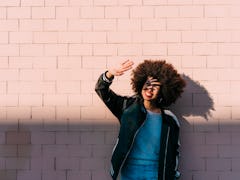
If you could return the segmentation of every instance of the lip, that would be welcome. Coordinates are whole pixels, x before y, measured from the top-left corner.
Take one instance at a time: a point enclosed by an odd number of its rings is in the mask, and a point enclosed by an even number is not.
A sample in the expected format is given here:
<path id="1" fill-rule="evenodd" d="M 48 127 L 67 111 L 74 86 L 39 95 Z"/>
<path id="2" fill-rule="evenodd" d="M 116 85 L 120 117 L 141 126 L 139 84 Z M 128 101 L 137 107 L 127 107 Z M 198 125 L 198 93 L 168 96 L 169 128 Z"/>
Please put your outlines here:
<path id="1" fill-rule="evenodd" d="M 147 91 L 145 93 L 146 97 L 150 98 L 154 95 L 153 94 Z"/>

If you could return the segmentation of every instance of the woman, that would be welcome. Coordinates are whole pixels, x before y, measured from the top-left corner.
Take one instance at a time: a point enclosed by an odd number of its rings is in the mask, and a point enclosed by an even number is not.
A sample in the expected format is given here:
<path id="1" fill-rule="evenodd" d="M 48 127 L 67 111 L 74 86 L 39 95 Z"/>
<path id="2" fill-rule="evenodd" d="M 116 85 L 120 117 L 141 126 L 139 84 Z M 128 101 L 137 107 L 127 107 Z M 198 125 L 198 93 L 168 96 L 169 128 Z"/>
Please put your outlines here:
<path id="1" fill-rule="evenodd" d="M 135 95 L 130 97 L 118 95 L 109 88 L 115 76 L 120 76 L 132 68 L 133 62 L 127 59 L 119 68 L 113 68 L 108 70 L 99 77 L 95 90 L 99 96 L 110 110 L 118 119 L 120 123 L 120 128 L 118 138 L 115 146 L 113 150 L 111 162 L 111 175 L 113 180 L 116 180 L 120 171 L 121 180 L 175 180 L 181 175 L 178 171 L 179 125 L 178 121 L 174 114 L 164 108 L 174 103 L 181 94 L 186 83 L 172 66 L 164 61 L 158 61 L 146 60 L 138 65 L 132 72 L 131 84 Z"/>

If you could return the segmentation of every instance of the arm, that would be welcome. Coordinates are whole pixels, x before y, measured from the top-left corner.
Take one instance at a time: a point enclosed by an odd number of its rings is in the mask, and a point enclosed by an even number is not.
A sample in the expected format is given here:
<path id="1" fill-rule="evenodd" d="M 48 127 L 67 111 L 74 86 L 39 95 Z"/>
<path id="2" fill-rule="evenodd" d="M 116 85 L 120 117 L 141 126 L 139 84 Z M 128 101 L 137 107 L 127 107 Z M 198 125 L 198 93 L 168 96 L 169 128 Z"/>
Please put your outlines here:
<path id="1" fill-rule="evenodd" d="M 123 104 L 129 99 L 129 98 L 121 96 L 118 95 L 109 88 L 114 78 L 114 76 L 121 76 L 126 71 L 132 68 L 133 62 L 128 60 L 121 64 L 122 65 L 118 68 L 113 68 L 107 71 L 99 77 L 95 87 L 95 91 L 112 113 L 120 120 L 122 113 Z"/>

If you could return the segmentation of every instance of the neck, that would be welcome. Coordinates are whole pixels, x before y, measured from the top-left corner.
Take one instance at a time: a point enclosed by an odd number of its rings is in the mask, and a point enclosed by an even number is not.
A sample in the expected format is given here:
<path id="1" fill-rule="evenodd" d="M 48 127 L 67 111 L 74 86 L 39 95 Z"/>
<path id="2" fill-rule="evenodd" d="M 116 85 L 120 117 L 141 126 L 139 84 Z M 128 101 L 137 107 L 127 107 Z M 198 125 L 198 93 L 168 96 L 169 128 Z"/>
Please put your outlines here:
<path id="1" fill-rule="evenodd" d="M 160 113 L 161 111 L 161 109 L 156 106 L 155 103 L 154 103 L 150 101 L 144 101 L 144 107 L 148 110 L 154 112 Z"/>

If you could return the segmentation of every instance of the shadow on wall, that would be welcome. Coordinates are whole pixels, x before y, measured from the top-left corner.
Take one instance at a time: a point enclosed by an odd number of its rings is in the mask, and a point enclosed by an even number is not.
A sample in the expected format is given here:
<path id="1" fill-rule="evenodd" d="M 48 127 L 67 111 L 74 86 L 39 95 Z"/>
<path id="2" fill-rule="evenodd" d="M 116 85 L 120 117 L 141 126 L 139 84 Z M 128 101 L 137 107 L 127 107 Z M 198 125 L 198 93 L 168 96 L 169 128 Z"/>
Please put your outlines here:
<path id="1" fill-rule="evenodd" d="M 78 180 L 110 180 L 109 171 L 111 154 L 118 132 L 119 125 L 114 119 L 112 124 L 102 123 L 98 124 L 93 122 L 83 121 L 86 123 L 80 123 L 81 120 L 75 119 L 75 124 L 69 122 L 60 124 L 56 123 L 49 124 L 48 122 L 54 122 L 46 120 L 35 124 L 29 124 L 32 120 L 27 123 L 22 124 L 19 120 L 16 125 L 5 124 L 0 126 L 0 135 L 5 137 L 1 139 L 0 149 L 0 180 Z M 230 138 L 234 136 L 229 129 L 224 131 L 225 123 L 222 129 L 219 129 L 219 123 L 213 118 L 211 118 L 211 113 L 214 109 L 214 105 L 213 100 L 205 88 L 197 82 L 193 81 L 187 76 L 183 76 L 187 82 L 187 86 L 182 97 L 175 105 L 170 108 L 179 118 L 181 126 L 181 147 L 180 170 L 182 174 L 181 180 L 217 180 L 226 173 L 231 176 L 231 162 L 233 156 L 240 157 L 240 153 L 234 149 L 233 142 L 240 144 L 239 139 L 240 133 L 236 134 L 235 141 Z M 239 169 L 235 168 L 237 174 Z M 221 132 L 225 132 L 222 137 Z M 232 155 L 233 151 L 236 154 Z M 225 161 L 230 161 L 224 164 Z"/>

